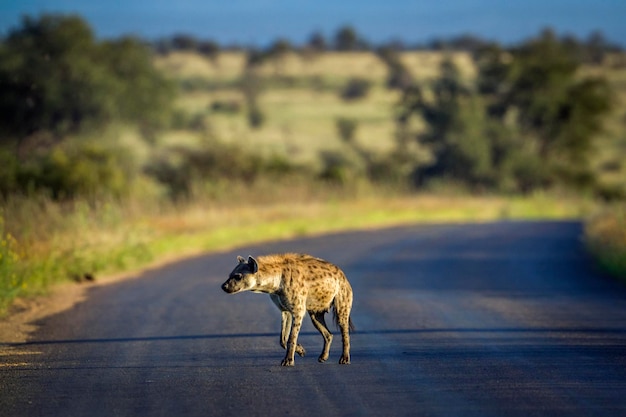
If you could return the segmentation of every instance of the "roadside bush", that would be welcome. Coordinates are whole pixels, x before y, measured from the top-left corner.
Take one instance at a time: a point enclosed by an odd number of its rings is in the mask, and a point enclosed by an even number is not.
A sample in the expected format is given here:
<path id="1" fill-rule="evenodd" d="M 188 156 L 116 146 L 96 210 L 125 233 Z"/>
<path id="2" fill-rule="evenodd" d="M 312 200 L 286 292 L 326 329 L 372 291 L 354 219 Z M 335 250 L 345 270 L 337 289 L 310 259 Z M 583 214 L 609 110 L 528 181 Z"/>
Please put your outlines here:
<path id="1" fill-rule="evenodd" d="M 360 156 L 350 152 L 334 151 L 322 151 L 319 156 L 322 163 L 322 167 L 317 178 L 334 185 L 342 185 L 353 184 L 359 179 L 364 177 L 366 167 L 364 165 L 366 162 Z"/>
<path id="2" fill-rule="evenodd" d="M 286 158 L 278 156 L 264 157 L 236 146 L 213 141 L 209 141 L 201 149 L 180 147 L 168 149 L 157 157 L 153 161 L 145 170 L 146 174 L 153 178 L 167 188 L 169 196 L 174 200 L 178 200 L 193 197 L 194 188 L 198 183 L 213 182 L 239 182 L 250 185 L 262 177 L 279 177 L 289 175 L 296 172 L 298 168 L 289 162 Z"/>
<path id="3" fill-rule="evenodd" d="M 598 214 L 588 220 L 585 225 L 585 232 L 584 236 L 586 245 L 601 266 L 610 273 L 626 281 L 626 209 L 622 206 L 613 206 Z"/>
<path id="4" fill-rule="evenodd" d="M 120 197 L 126 194 L 133 179 L 132 169 L 134 165 L 129 154 L 122 149 L 107 146 L 92 142 L 69 146 L 59 146 L 50 152 L 31 159 L 20 164 L 16 174 L 19 190 L 23 193 L 34 191 L 40 191 L 48 194 L 55 199 L 69 199 L 80 197 L 91 199 L 104 196 Z"/>

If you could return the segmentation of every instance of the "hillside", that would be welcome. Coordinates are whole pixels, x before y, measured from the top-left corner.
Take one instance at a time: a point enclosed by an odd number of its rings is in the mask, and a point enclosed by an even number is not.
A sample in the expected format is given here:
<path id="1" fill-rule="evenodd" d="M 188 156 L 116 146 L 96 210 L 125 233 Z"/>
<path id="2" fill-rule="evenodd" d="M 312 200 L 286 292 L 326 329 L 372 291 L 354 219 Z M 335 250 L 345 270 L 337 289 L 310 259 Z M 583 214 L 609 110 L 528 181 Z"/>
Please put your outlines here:
<path id="1" fill-rule="evenodd" d="M 155 58 L 156 65 L 181 85 L 184 92 L 177 101 L 178 108 L 192 115 L 203 115 L 211 131 L 219 140 L 238 143 L 267 154 L 279 153 L 287 155 L 296 162 L 316 165 L 321 151 L 347 151 L 337 132 L 336 121 L 340 118 L 349 118 L 358 122 L 356 140 L 370 150 L 387 150 L 392 145 L 395 126 L 393 111 L 401 93 L 385 88 L 387 70 L 383 62 L 370 52 L 355 52 L 345 53 L 329 52 L 308 56 L 291 53 L 277 60 L 265 63 L 259 71 L 264 81 L 259 101 L 266 120 L 260 129 L 249 128 L 244 109 L 245 101 L 239 85 L 245 70 L 246 55 L 242 52 L 222 52 L 215 61 L 191 52 L 178 52 Z M 443 54 L 428 52 L 412 52 L 403 55 L 403 59 L 417 80 L 427 80 L 436 77 Z M 340 97 L 340 90 L 352 79 L 366 79 L 371 85 L 367 95 L 362 99 L 346 101 Z M 474 74 L 474 68 L 468 53 L 454 53 L 454 58 L 469 81 Z M 165 140 L 173 142 L 192 139 L 188 134 L 178 131 L 169 134 Z M 215 104 L 235 105 L 236 111 L 215 110 Z"/>
<path id="2" fill-rule="evenodd" d="M 188 115 L 202 118 L 212 136 L 224 142 L 237 143 L 266 154 L 288 155 L 291 161 L 318 166 L 321 152 L 350 152 L 341 138 L 337 128 L 337 120 L 343 118 L 354 120 L 357 124 L 355 140 L 364 147 L 374 152 L 390 150 L 396 133 L 395 112 L 401 93 L 386 87 L 387 67 L 373 52 L 328 52 L 313 54 L 290 53 L 264 63 L 258 71 L 262 78 L 262 87 L 259 96 L 259 105 L 263 112 L 264 122 L 260 128 L 251 128 L 246 119 L 244 95 L 240 86 L 246 70 L 246 52 L 230 52 L 226 51 L 211 59 L 193 52 L 175 52 L 154 57 L 156 66 L 180 85 L 183 92 L 177 100 L 177 108 Z M 614 108 L 596 142 L 593 166 L 603 179 L 611 183 L 626 183 L 626 128 L 626 69 L 623 56 L 615 55 L 607 58 L 604 66 L 584 66 L 580 74 L 602 75 L 609 81 L 614 98 Z M 449 56 L 458 67 L 464 83 L 471 87 L 475 82 L 477 70 L 471 55 L 466 52 L 409 51 L 401 53 L 401 60 L 417 82 L 428 84 L 439 76 L 441 62 Z M 353 79 L 365 80 L 371 85 L 364 97 L 348 101 L 341 99 L 340 92 Z M 164 134 L 164 143 L 193 144 L 202 133 L 180 129 Z"/>

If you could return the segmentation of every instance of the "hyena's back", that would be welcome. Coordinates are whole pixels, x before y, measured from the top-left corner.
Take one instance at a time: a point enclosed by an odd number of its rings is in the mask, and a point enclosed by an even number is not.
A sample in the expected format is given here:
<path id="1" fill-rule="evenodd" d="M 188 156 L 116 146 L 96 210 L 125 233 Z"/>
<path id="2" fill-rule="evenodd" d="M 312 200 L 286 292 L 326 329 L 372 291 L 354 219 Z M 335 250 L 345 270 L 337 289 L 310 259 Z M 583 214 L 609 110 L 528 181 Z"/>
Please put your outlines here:
<path id="1" fill-rule="evenodd" d="M 282 255 L 272 255 L 259 258 L 260 263 L 280 265 L 282 270 L 283 289 L 306 294 L 306 309 L 310 312 L 317 312 L 328 311 L 336 297 L 343 299 L 349 296 L 351 302 L 351 287 L 342 270 L 330 262 L 305 254 L 286 254 Z"/>

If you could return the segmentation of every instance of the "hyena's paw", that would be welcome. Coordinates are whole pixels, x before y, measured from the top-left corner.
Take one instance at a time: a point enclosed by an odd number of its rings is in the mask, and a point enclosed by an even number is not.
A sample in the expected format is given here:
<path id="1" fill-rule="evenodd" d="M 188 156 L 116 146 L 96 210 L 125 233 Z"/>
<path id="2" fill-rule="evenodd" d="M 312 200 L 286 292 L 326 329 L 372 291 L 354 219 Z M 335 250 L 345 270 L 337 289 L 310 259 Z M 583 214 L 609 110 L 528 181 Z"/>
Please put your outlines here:
<path id="1" fill-rule="evenodd" d="M 325 355 L 323 354 L 319 356 L 318 361 L 318 362 L 322 363 L 326 362 L 327 358 L 328 360 L 328 355 Z"/>
<path id="2" fill-rule="evenodd" d="M 350 364 L 350 356 L 348 355 L 342 355 L 339 361 L 339 364 Z"/>
<path id="3" fill-rule="evenodd" d="M 295 362 L 293 358 L 284 358 L 281 363 L 281 366 L 289 366 L 293 367 L 295 364 Z"/>
<path id="4" fill-rule="evenodd" d="M 299 343 L 296 347 L 296 352 L 300 357 L 304 357 L 306 353 L 306 351 L 304 347 L 300 344 Z"/>

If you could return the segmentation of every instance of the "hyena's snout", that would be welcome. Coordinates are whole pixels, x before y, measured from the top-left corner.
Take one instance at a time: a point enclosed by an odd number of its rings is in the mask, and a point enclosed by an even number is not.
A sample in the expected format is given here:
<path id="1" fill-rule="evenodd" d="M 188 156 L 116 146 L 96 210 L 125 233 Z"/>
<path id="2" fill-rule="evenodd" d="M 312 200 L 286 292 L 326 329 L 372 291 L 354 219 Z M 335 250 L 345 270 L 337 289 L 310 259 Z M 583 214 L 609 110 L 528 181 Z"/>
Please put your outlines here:
<path id="1" fill-rule="evenodd" d="M 230 294 L 238 291 L 239 289 L 236 281 L 232 279 L 230 279 L 223 283 L 221 287 L 223 291 Z"/>
<path id="2" fill-rule="evenodd" d="M 248 289 L 251 284 L 250 276 L 241 274 L 232 274 L 227 281 L 222 284 L 222 289 L 227 293 L 231 294 L 239 292 Z"/>

